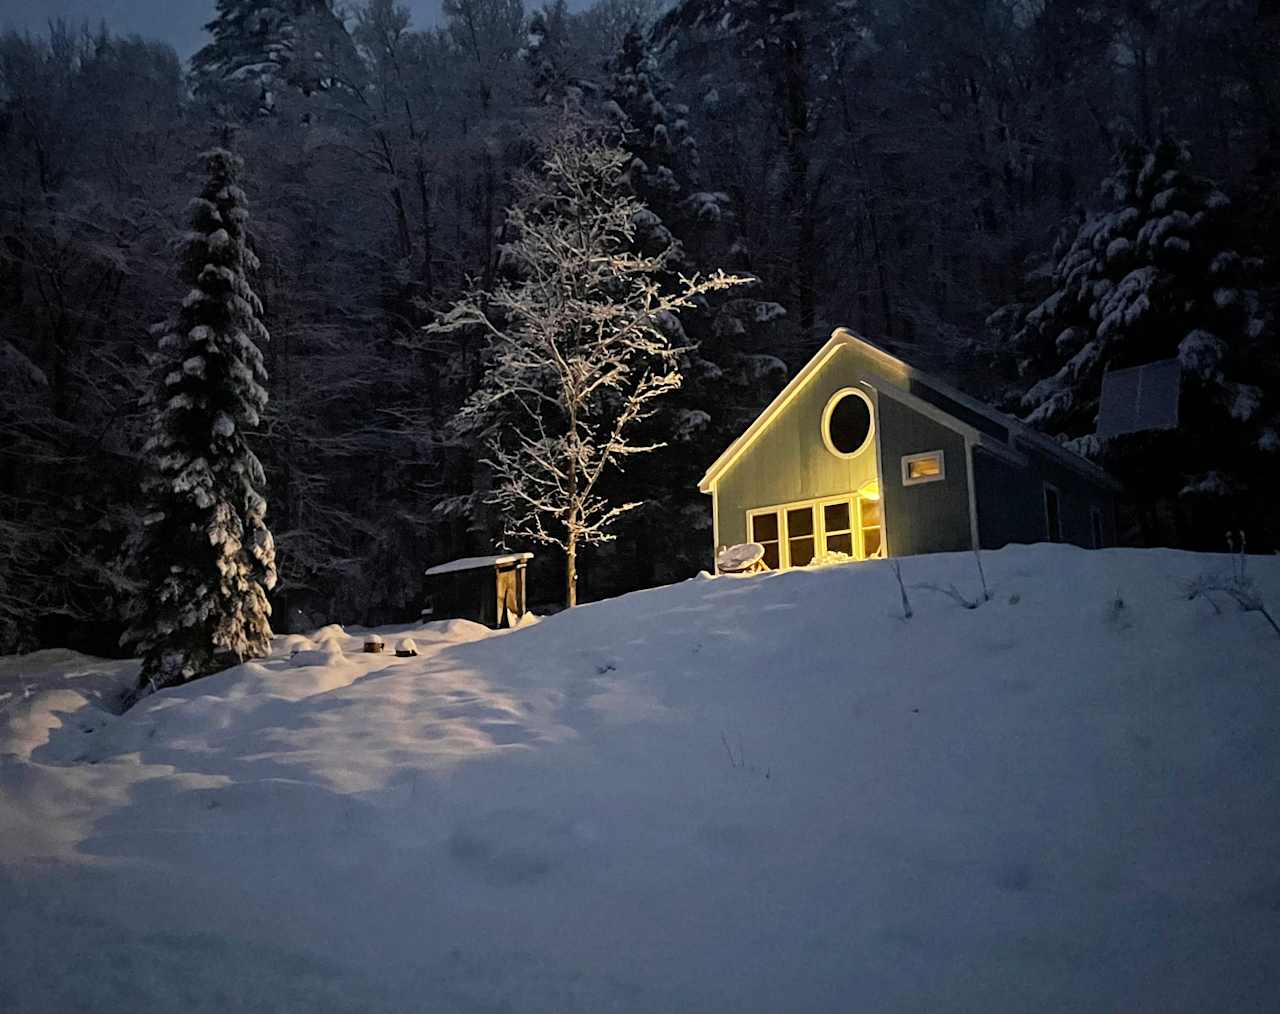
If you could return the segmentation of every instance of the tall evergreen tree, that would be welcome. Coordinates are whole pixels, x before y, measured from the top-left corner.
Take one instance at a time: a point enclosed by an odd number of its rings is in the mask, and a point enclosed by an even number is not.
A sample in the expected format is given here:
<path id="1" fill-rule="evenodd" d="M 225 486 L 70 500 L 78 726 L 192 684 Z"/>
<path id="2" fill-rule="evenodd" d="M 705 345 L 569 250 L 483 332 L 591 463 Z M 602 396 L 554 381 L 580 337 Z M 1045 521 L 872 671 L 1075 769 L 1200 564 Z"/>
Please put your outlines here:
<path id="1" fill-rule="evenodd" d="M 775 190 L 770 196 L 784 213 L 778 217 L 789 233 L 770 238 L 777 253 L 770 272 L 785 288 L 787 305 L 794 311 L 800 355 L 807 359 L 815 342 L 827 337 L 818 333 L 818 279 L 822 252 L 819 227 L 824 197 L 832 176 L 827 149 L 834 147 L 819 140 L 820 132 L 841 108 L 839 89 L 861 40 L 863 21 L 859 0 L 679 0 L 655 27 L 654 36 L 661 45 L 670 45 L 679 37 L 694 39 L 707 32 L 715 45 L 728 45 L 737 57 L 736 73 L 752 78 L 746 88 L 754 89 L 762 117 L 751 147 L 754 158 L 770 149 Z"/>
<path id="2" fill-rule="evenodd" d="M 269 116 L 275 111 L 281 87 L 289 87 L 306 95 L 327 90 L 350 76 L 358 65 L 354 46 L 331 0 L 217 0 L 215 18 L 205 26 L 214 38 L 192 57 L 192 69 L 198 92 L 208 95 L 229 96 L 247 112 Z"/>
<path id="3" fill-rule="evenodd" d="M 1055 265 L 1053 290 L 1030 314 L 1014 339 L 1032 383 L 1021 401 L 1029 423 L 1073 441 L 1076 448 L 1100 457 L 1130 480 L 1141 498 L 1150 502 L 1177 497 L 1218 500 L 1228 523 L 1243 523 L 1255 514 L 1262 486 L 1273 471 L 1280 442 L 1275 391 L 1280 388 L 1280 361 L 1255 284 L 1262 264 L 1236 251 L 1230 202 L 1211 180 L 1191 172 L 1187 147 L 1165 137 L 1152 146 L 1128 145 L 1107 187 L 1114 207 L 1083 222 Z M 1175 444 L 1147 438 L 1100 446 L 1094 435 L 1104 372 L 1176 357 L 1183 375 L 1180 424 Z M 1215 524 L 1210 544 L 1215 544 L 1221 529 Z M 1044 363 L 1052 372 L 1035 377 Z M 1179 540 L 1198 538 L 1184 531 Z"/>
<path id="4" fill-rule="evenodd" d="M 268 651 L 271 634 L 267 593 L 276 583 L 274 543 L 266 524 L 265 475 L 247 440 L 267 403 L 266 374 L 258 344 L 268 341 L 259 302 L 246 277 L 259 266 L 248 244 L 246 198 L 237 181 L 243 161 L 224 149 L 205 153 L 208 181 L 193 205 L 180 278 L 191 287 L 172 320 L 165 326 L 153 364 L 156 374 L 149 401 L 153 431 L 143 450 L 151 471 L 145 482 L 146 512 L 132 559 L 140 586 L 127 639 L 144 655 L 142 683 L 156 688 L 183 682 Z"/>
<path id="5" fill-rule="evenodd" d="M 759 348 L 786 311 L 777 303 L 746 297 L 747 289 L 707 296 L 681 315 L 674 340 L 683 347 L 679 366 L 685 381 L 646 423 L 647 436 L 670 445 L 611 479 L 622 499 L 643 499 L 646 503 L 624 520 L 625 538 L 620 540 L 614 587 L 681 579 L 709 566 L 710 528 L 703 495 L 696 488 L 697 479 L 785 381 L 785 365 L 774 356 L 751 354 L 749 334 Z M 614 126 L 619 143 L 632 155 L 623 178 L 645 206 L 634 224 L 639 252 L 662 257 L 667 270 L 660 283 L 670 288 L 678 287 L 680 274 L 693 274 L 708 265 L 747 269 L 730 195 L 703 183 L 698 145 L 691 129 L 688 106 L 675 101 L 652 41 L 634 25 L 625 35 L 610 65 L 602 112 Z M 682 519 L 673 531 L 670 518 Z"/>

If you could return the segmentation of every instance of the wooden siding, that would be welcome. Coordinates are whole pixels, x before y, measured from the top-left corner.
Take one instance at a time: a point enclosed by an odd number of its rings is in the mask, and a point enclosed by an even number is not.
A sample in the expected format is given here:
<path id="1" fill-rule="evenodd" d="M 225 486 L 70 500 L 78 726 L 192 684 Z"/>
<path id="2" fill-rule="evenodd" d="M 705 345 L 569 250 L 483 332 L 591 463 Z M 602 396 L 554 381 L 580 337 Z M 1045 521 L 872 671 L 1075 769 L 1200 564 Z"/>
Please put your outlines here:
<path id="1" fill-rule="evenodd" d="M 890 556 L 970 549 L 974 542 L 967 440 L 1006 439 L 1011 430 L 917 381 L 889 361 L 853 344 L 837 346 L 743 449 L 725 457 L 713 484 L 717 546 L 747 542 L 747 511 L 849 494 L 878 477 L 883 499 L 884 537 Z M 1059 489 L 1062 541 L 1093 547 L 1092 507 L 1101 511 L 1105 545 L 1116 545 L 1115 494 L 1030 443 L 1017 441 L 1016 452 L 1028 462 L 1022 467 L 973 445 L 973 496 L 978 544 L 993 549 L 1012 542 L 1041 542 L 1047 539 L 1043 489 L 1046 481 Z M 849 387 L 867 390 L 875 408 L 875 439 L 853 459 L 837 457 L 826 448 L 821 433 L 822 414 L 833 393 Z M 939 450 L 945 455 L 945 480 L 905 486 L 901 470 L 902 457 Z M 953 418 L 958 430 L 944 423 Z"/>
<path id="2" fill-rule="evenodd" d="M 893 392 L 904 387 L 902 378 L 889 376 L 876 359 L 854 347 L 840 347 L 762 433 L 716 480 L 717 544 L 728 545 L 747 541 L 746 512 L 754 509 L 850 493 L 879 477 L 884 505 L 884 533 L 890 554 L 895 555 L 968 549 L 972 543 L 965 441 L 963 436 L 894 399 Z M 825 447 L 821 433 L 822 413 L 832 395 L 843 388 L 871 385 L 876 421 L 876 438 L 863 452 L 851 459 L 838 458 Z M 945 452 L 946 479 L 904 487 L 901 472 L 902 456 L 937 450 Z"/>
<path id="3" fill-rule="evenodd" d="M 1093 549 L 1091 508 L 1101 511 L 1105 546 L 1115 546 L 1117 539 L 1114 495 L 1088 479 L 1027 447 L 1022 447 L 1029 465 L 1019 469 L 980 450 L 975 450 L 974 467 L 981 547 L 995 550 L 1011 543 L 1032 543 L 1048 541 L 1043 484 L 1049 483 L 1058 489 L 1062 541 Z"/>
<path id="4" fill-rule="evenodd" d="M 827 449 L 821 435 L 822 414 L 830 397 L 844 387 L 857 387 L 862 379 L 877 385 L 884 377 L 869 356 L 852 347 L 841 347 L 761 434 L 716 481 L 715 496 L 718 545 L 731 545 L 747 541 L 745 517 L 747 510 L 849 493 L 878 476 L 876 449 L 880 424 L 877 417 L 877 436 L 857 457 L 840 459 Z"/>
<path id="5" fill-rule="evenodd" d="M 899 402 L 888 391 L 879 398 L 881 429 L 881 451 L 885 472 L 881 484 L 889 552 L 894 556 L 964 550 L 972 547 L 965 440 L 963 436 Z M 905 456 L 936 450 L 944 451 L 945 478 L 940 481 L 903 486 L 901 460 Z"/>

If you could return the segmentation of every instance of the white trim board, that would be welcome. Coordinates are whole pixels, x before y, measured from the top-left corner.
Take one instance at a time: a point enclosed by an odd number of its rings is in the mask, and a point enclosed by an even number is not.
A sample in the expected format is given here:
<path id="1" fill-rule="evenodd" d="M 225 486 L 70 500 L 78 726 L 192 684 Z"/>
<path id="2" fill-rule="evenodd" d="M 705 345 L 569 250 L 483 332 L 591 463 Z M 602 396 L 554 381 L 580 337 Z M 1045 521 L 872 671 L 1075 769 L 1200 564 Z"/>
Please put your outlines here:
<path id="1" fill-rule="evenodd" d="M 841 347 L 848 346 L 865 352 L 882 365 L 889 379 L 897 384 L 870 383 L 877 393 L 891 397 L 964 437 L 974 444 L 1012 464 L 1025 467 L 1029 460 L 1016 448 L 1019 441 L 1031 446 L 1089 479 L 1114 491 L 1119 491 L 1119 484 L 1102 469 L 1017 420 L 918 370 L 846 328 L 835 328 L 831 337 L 738 438 L 712 463 L 697 485 L 701 492 L 710 493 L 720 477 L 751 445 Z M 914 394 L 902 386 L 913 378 L 943 396 L 997 424 L 1008 432 L 1008 441 L 1001 441 Z"/>

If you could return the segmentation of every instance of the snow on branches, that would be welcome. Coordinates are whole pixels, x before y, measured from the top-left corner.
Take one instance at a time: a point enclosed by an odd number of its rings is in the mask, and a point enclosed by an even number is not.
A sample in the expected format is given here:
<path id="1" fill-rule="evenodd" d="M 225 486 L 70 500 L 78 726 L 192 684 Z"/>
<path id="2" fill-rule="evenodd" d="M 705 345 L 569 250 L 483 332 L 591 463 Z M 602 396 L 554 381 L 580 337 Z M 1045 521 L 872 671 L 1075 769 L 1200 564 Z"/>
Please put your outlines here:
<path id="1" fill-rule="evenodd" d="M 461 412 L 460 425 L 483 436 L 494 483 L 488 501 L 502 508 L 506 533 L 561 547 L 567 558 L 567 603 L 576 602 L 576 554 L 579 546 L 611 540 L 610 526 L 639 502 L 614 502 L 601 492 L 601 479 L 631 456 L 655 450 L 662 443 L 633 441 L 637 424 L 653 415 L 657 401 L 680 386 L 677 313 L 694 308 L 703 295 L 748 281 L 719 271 L 706 276 L 680 277 L 677 285 L 660 285 L 670 252 L 648 256 L 635 252 L 635 229 L 644 207 L 631 193 L 623 177 L 631 155 L 603 141 L 592 127 L 568 119 L 549 143 L 539 172 L 522 177 L 507 223 L 515 237 L 503 253 L 510 277 L 491 293 L 471 292 L 426 330 L 437 333 L 477 327 L 488 337 L 488 372 Z"/>
<path id="2" fill-rule="evenodd" d="M 1263 339 L 1266 318 L 1253 283 L 1256 270 L 1233 250 L 1227 198 L 1211 181 L 1192 172 L 1187 147 L 1166 137 L 1151 147 L 1128 145 L 1106 187 L 1114 207 L 1080 223 L 1059 255 L 1053 273 L 1053 288 L 1039 305 L 1028 311 L 1010 341 L 1023 361 L 1026 389 L 1020 403 L 1028 423 L 1067 438 L 1081 438 L 1094 430 L 1104 372 L 1177 356 L 1190 393 L 1219 415 L 1240 422 L 1265 414 L 1262 403 L 1234 379 L 1276 367 Z"/>
<path id="3" fill-rule="evenodd" d="M 258 345 L 269 339 L 259 317 L 263 309 L 246 276 L 259 265 L 247 242 L 245 197 L 237 182 L 242 163 L 237 155 L 218 149 L 205 154 L 209 181 L 190 207 L 192 228 L 186 239 L 182 279 L 191 288 L 173 319 L 163 328 L 154 362 L 155 384 L 147 402 L 152 415 L 152 433 L 143 450 L 151 472 L 143 485 L 147 500 L 143 529 L 132 554 L 139 590 L 126 640 L 135 643 L 144 655 L 143 684 L 160 687 L 202 676 L 226 663 L 267 653 L 271 635 L 267 594 L 276 582 L 274 543 L 266 524 L 265 475 L 244 435 L 256 427 L 267 402 L 266 373 Z"/>

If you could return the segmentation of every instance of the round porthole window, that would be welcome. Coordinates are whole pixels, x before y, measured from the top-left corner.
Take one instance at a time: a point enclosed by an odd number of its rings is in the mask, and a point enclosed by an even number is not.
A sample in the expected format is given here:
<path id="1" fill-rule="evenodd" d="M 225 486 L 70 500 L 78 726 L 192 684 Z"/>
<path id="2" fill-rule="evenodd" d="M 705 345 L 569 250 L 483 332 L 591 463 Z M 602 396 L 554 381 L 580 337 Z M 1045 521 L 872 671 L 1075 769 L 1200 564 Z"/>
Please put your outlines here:
<path id="1" fill-rule="evenodd" d="M 831 452 L 841 457 L 853 457 L 866 448 L 870 442 L 874 431 L 874 422 L 872 404 L 866 393 L 856 388 L 847 388 L 838 392 L 829 400 L 823 414 L 822 433 L 825 444 Z"/>

